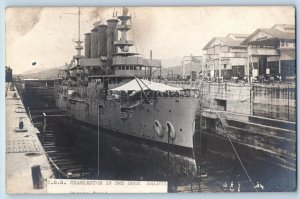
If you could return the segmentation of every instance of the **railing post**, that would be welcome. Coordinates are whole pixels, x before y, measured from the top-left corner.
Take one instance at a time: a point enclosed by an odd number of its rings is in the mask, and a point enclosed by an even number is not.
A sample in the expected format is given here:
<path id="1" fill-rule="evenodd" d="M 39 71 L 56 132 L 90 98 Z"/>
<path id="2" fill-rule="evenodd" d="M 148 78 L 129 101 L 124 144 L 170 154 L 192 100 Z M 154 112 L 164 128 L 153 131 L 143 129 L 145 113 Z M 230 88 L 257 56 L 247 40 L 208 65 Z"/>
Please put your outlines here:
<path id="1" fill-rule="evenodd" d="M 40 189 L 44 188 L 44 180 L 41 173 L 40 165 L 33 165 L 31 168 L 32 176 L 33 184 L 33 188 L 36 189 Z"/>
<path id="2" fill-rule="evenodd" d="M 47 132 L 46 133 L 47 121 L 47 117 L 46 113 L 43 113 L 43 135 L 44 133 L 43 138 L 44 136 L 42 144 L 43 146 L 46 140 L 46 136 Z"/>
<path id="3" fill-rule="evenodd" d="M 46 133 L 47 121 L 46 115 L 47 117 L 46 113 L 43 113 L 43 120 L 44 118 L 43 123 L 43 133 Z"/>

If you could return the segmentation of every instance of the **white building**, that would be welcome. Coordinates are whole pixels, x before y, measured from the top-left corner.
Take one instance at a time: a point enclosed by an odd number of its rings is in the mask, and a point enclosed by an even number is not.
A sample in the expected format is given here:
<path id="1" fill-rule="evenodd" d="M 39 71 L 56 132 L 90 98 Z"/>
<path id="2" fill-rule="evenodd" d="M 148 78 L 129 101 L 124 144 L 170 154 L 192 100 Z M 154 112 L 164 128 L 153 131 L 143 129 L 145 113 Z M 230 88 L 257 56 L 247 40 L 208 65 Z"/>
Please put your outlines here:
<path id="1" fill-rule="evenodd" d="M 248 37 L 242 43 L 242 45 L 247 45 L 248 55 L 248 61 L 249 75 L 253 77 L 264 76 L 266 80 L 272 77 L 281 77 L 283 80 L 289 78 L 294 78 L 296 74 L 295 47 L 295 26 L 286 24 L 277 24 L 272 27 L 268 29 L 264 28 L 260 28 L 255 31 Z"/>
<path id="2" fill-rule="evenodd" d="M 225 79 L 229 79 L 233 76 L 237 76 L 242 77 L 245 75 L 245 69 L 247 65 L 247 46 L 240 44 L 250 35 L 244 34 L 240 34 L 232 33 L 224 37 L 215 37 L 210 40 L 203 49 L 204 53 L 204 67 L 203 69 L 206 76 L 211 77 L 222 77 Z"/>

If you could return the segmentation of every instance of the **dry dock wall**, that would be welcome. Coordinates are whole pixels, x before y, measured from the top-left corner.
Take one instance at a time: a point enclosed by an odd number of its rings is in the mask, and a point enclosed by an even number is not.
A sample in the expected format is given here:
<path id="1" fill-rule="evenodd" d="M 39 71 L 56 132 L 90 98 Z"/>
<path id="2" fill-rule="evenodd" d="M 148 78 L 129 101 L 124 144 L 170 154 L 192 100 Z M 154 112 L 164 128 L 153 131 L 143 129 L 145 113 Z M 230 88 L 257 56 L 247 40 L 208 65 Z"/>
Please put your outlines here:
<path id="1" fill-rule="evenodd" d="M 203 86 L 203 91 L 204 107 L 207 108 L 216 110 L 227 111 L 236 113 L 249 114 L 251 113 L 251 96 L 250 98 L 251 90 L 251 86 L 249 85 L 244 84 L 222 83 L 204 83 Z"/>
<path id="2" fill-rule="evenodd" d="M 204 108 L 242 114 L 258 116 L 289 121 L 295 122 L 296 118 L 296 90 L 294 84 L 245 84 L 223 83 L 208 83 L 204 82 L 202 87 L 203 91 L 203 100 Z"/>
<path id="3" fill-rule="evenodd" d="M 213 150 L 221 155 L 228 149 L 221 147 L 229 146 L 227 134 L 237 146 L 237 150 L 245 155 L 241 157 L 247 162 L 260 161 L 265 164 L 287 169 L 290 172 L 294 172 L 296 167 L 296 126 L 295 122 L 296 116 L 296 89 L 294 84 L 281 83 L 279 84 L 251 84 L 211 83 L 205 82 L 203 87 L 204 109 L 202 113 L 203 119 L 198 129 L 202 127 L 204 131 L 203 138 L 207 141 L 206 145 L 212 146 L 209 150 Z M 223 140 L 223 143 L 217 143 L 216 140 Z M 225 118 L 226 122 L 224 123 L 220 118 Z M 225 131 L 223 126 L 227 126 Z"/>
<path id="4" fill-rule="evenodd" d="M 11 84 L 6 84 L 6 98 L 5 100 L 6 108 L 5 112 L 6 116 L 6 169 L 6 193 L 10 194 L 31 193 L 47 193 L 47 188 L 45 183 L 44 187 L 39 189 L 34 189 L 32 174 L 31 169 L 37 165 L 40 166 L 43 179 L 47 179 L 52 177 L 53 173 L 45 152 L 39 140 L 37 135 L 39 132 L 33 125 L 25 110 L 25 108 L 18 92 L 15 87 L 11 86 Z M 21 129 L 20 127 L 20 121 L 24 122 Z"/>
<path id="5" fill-rule="evenodd" d="M 253 115 L 271 118 L 276 119 L 286 120 L 294 122 L 296 121 L 296 91 L 295 84 L 276 84 L 272 85 L 253 85 Z"/>

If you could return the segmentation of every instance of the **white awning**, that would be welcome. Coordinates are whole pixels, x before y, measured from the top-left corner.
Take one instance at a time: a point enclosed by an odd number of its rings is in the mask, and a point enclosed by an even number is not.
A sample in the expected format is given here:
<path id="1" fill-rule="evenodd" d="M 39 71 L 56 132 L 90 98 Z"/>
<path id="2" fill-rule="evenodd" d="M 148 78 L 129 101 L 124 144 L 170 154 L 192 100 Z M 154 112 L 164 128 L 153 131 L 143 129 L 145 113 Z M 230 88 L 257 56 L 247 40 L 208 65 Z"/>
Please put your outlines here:
<path id="1" fill-rule="evenodd" d="M 121 86 L 116 88 L 110 89 L 112 91 L 133 91 L 150 90 L 163 92 L 166 91 L 179 91 L 183 90 L 182 88 L 178 88 L 170 86 L 160 83 L 155 82 L 151 82 L 147 80 L 143 80 L 136 78 Z"/>

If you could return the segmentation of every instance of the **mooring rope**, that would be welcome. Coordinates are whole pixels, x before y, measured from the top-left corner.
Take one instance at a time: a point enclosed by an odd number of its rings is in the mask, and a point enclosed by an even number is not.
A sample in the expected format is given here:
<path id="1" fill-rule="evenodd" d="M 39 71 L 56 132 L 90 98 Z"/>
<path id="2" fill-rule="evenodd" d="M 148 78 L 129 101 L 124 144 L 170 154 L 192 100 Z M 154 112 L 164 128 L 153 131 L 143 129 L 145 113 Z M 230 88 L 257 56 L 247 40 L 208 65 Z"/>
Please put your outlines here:
<path id="1" fill-rule="evenodd" d="M 252 180 L 245 167 L 243 163 L 238 154 L 238 153 L 235 148 L 227 131 L 227 130 L 223 124 L 222 125 L 222 126 L 226 133 L 226 135 L 236 155 L 239 161 L 239 162 L 241 165 L 244 171 L 252 185 L 255 191 L 258 192 Z"/>

